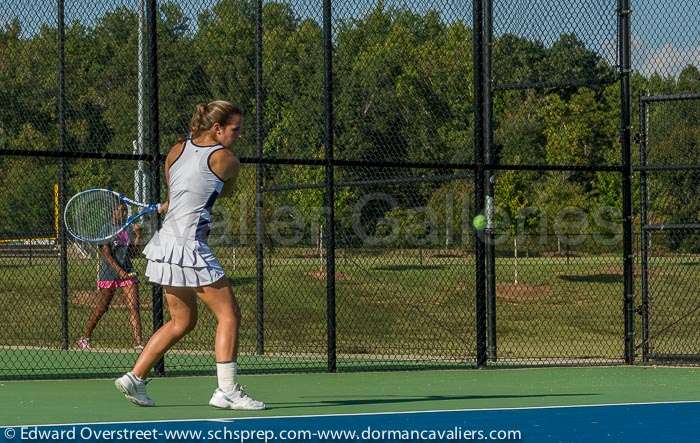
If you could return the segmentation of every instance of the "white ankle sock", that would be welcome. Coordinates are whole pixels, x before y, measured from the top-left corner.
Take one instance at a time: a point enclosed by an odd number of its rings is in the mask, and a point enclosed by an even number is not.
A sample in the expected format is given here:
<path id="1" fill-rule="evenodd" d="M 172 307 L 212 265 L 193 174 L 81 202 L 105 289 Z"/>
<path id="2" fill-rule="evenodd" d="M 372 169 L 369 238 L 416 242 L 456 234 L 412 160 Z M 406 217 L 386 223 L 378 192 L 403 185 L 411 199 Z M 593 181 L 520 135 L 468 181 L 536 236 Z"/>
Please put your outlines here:
<path id="1" fill-rule="evenodd" d="M 236 382 L 237 368 L 237 362 L 227 362 L 225 363 L 217 363 L 217 372 L 218 386 L 222 391 L 227 392 L 234 390 L 234 386 Z"/>
<path id="2" fill-rule="evenodd" d="M 143 379 L 142 379 L 138 376 L 132 372 L 130 370 L 129 374 L 136 380 L 140 382 L 143 382 Z"/>

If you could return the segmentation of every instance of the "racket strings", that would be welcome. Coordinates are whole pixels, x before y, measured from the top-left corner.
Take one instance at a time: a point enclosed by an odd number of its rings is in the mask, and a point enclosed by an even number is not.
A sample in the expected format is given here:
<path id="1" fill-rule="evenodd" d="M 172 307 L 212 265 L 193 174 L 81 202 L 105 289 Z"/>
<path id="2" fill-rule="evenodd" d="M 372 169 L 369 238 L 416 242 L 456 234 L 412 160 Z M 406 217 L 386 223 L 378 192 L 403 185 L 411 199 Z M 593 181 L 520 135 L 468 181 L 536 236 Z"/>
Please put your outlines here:
<path id="1" fill-rule="evenodd" d="M 74 236 L 91 241 L 95 241 L 112 237 L 122 228 L 124 221 L 120 209 L 123 204 L 117 195 L 108 191 L 96 190 L 77 195 L 70 201 L 65 210 L 66 224 L 67 228 Z"/>

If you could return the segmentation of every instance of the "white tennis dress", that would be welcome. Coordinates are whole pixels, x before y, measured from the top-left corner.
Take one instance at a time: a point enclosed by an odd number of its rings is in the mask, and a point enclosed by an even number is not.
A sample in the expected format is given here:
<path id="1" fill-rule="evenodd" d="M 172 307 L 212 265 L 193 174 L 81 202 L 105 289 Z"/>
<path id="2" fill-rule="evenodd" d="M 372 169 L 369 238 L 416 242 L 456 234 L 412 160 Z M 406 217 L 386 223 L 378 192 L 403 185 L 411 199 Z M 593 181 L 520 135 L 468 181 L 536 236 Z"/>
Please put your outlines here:
<path id="1" fill-rule="evenodd" d="M 225 183 L 209 168 L 209 157 L 218 150 L 224 149 L 221 145 L 207 146 L 197 146 L 188 139 L 180 156 L 171 164 L 169 172 L 169 208 L 161 227 L 145 247 L 143 253 L 148 260 L 146 274 L 150 282 L 166 286 L 185 287 L 198 287 L 210 285 L 224 276 L 224 270 L 206 242 L 211 224 L 211 210 Z"/>

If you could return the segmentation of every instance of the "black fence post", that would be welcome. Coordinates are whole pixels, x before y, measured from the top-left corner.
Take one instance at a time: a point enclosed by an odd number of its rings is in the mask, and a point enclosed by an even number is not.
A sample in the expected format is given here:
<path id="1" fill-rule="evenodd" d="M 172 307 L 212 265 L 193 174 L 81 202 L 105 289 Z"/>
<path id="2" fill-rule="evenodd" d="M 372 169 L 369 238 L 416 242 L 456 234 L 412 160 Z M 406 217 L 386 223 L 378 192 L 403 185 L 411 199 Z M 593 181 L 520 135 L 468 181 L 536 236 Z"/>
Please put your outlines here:
<path id="1" fill-rule="evenodd" d="M 483 152 L 484 138 L 484 123 L 483 107 L 485 91 L 483 79 L 483 0 L 474 0 L 473 7 L 473 42 L 474 64 L 473 68 L 474 76 L 474 157 L 475 171 L 474 180 L 475 192 L 474 213 L 479 214 L 483 212 L 484 206 L 484 181 L 485 177 Z M 476 364 L 478 368 L 486 365 L 487 355 L 486 330 L 485 244 L 478 232 L 476 230 L 474 235 L 475 245 L 475 294 Z"/>
<path id="2" fill-rule="evenodd" d="M 630 19 L 631 11 L 630 0 L 618 0 L 619 40 L 619 51 L 621 86 L 621 138 L 623 174 L 622 179 L 624 259 L 624 323 L 625 331 L 624 346 L 625 360 L 627 364 L 633 364 L 635 356 L 634 335 L 635 308 L 634 303 L 634 263 L 633 238 L 632 189 L 631 131 L 631 86 L 630 82 L 631 66 L 631 38 Z"/>
<path id="3" fill-rule="evenodd" d="M 647 229 L 648 219 L 648 213 L 647 172 L 645 168 L 647 165 L 647 120 L 648 106 L 643 96 L 639 101 L 640 153 L 640 238 L 641 270 L 642 312 L 642 359 L 643 363 L 648 363 L 649 359 L 649 291 L 648 280 L 649 232 Z"/>
<path id="4" fill-rule="evenodd" d="M 59 214 L 58 239 L 59 243 L 60 265 L 61 305 L 62 339 L 63 349 L 68 349 L 70 344 L 69 330 L 68 291 L 67 239 L 63 221 L 63 211 L 66 201 L 66 157 L 60 157 L 58 187 Z M 65 115 L 66 111 L 65 86 L 65 5 L 64 0 L 58 0 L 58 108 L 59 148 L 62 154 L 66 149 L 66 122 Z"/>
<path id="5" fill-rule="evenodd" d="M 256 308 L 257 354 L 262 355 L 265 351 L 264 314 L 264 227 L 263 213 L 264 197 L 263 191 L 264 187 L 264 165 L 261 161 L 256 166 L 256 274 L 257 278 L 256 293 Z M 256 8 L 256 151 L 259 159 L 263 159 L 263 92 L 262 83 L 263 79 L 262 70 L 263 53 L 262 0 L 258 0 Z"/>
<path id="6" fill-rule="evenodd" d="M 157 21 L 158 15 L 157 0 L 148 0 L 146 4 L 147 52 L 148 69 L 147 88 L 148 113 L 149 117 L 148 128 L 148 137 L 151 156 L 151 173 L 150 200 L 154 202 L 161 202 L 160 189 L 160 172 L 161 162 L 159 132 L 158 69 L 157 42 Z M 163 324 L 164 319 L 163 308 L 163 298 L 162 287 L 158 285 L 152 285 L 152 309 L 153 315 L 152 324 L 154 334 Z M 156 364 L 154 368 L 155 373 L 161 376 L 165 374 L 165 364 L 162 357 Z M 156 217 L 156 228 L 160 228 L 160 218 Z"/>
<path id="7" fill-rule="evenodd" d="M 334 152 L 333 147 L 334 137 L 333 80 L 333 64 L 332 19 L 332 7 L 331 0 L 324 0 L 323 5 L 324 68 L 325 133 L 324 135 L 325 155 L 325 235 L 327 291 L 327 368 L 329 372 L 335 372 L 337 368 L 336 341 L 336 315 L 335 282 L 335 223 L 334 204 L 335 200 L 334 189 Z"/>
<path id="8" fill-rule="evenodd" d="M 495 169 L 485 170 L 486 180 L 486 209 L 487 225 L 484 238 L 486 245 L 486 294 L 488 358 L 495 362 L 497 355 L 496 316 L 497 312 L 496 301 L 496 259 L 494 213 Z M 495 163 L 493 136 L 493 115 L 492 60 L 491 56 L 493 33 L 493 17 L 492 0 L 483 0 L 483 33 L 484 37 L 482 42 L 483 54 L 482 64 L 483 72 L 482 80 L 484 85 L 483 107 L 484 131 L 483 129 L 484 162 L 488 165 Z"/>

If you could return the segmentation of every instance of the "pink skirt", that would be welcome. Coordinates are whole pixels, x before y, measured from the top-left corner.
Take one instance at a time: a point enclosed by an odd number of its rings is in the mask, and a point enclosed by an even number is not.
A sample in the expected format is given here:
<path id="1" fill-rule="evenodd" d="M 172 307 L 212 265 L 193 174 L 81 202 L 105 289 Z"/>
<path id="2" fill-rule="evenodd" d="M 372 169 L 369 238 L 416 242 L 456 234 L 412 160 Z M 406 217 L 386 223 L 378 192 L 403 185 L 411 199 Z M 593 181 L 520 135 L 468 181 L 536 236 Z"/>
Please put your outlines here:
<path id="1" fill-rule="evenodd" d="M 97 283 L 97 287 L 100 289 L 113 289 L 127 287 L 132 286 L 138 284 L 138 280 L 132 277 L 127 279 L 119 280 L 99 280 Z"/>

